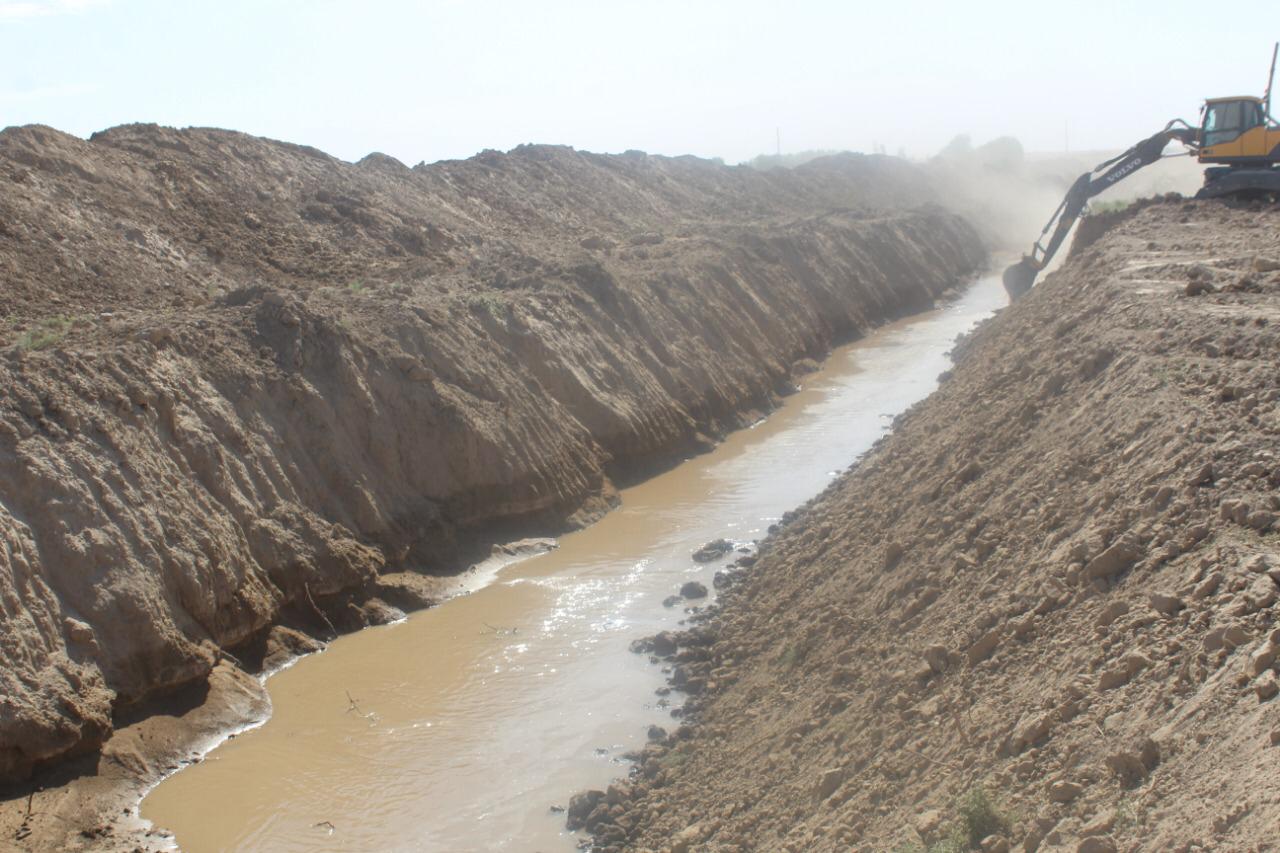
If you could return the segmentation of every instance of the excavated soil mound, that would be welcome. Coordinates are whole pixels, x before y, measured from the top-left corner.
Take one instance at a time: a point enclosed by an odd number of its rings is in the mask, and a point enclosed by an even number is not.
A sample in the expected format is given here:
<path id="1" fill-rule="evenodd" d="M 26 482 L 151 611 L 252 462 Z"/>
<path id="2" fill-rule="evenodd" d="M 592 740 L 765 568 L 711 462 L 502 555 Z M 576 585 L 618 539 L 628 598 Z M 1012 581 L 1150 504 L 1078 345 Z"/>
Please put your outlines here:
<path id="1" fill-rule="evenodd" d="M 647 747 L 633 778 L 601 795 L 579 797 L 574 818 L 594 828 L 597 848 L 685 851 L 985 850 L 1166 851 L 1273 849 L 1280 824 L 1280 603 L 1280 373 L 1280 211 L 1167 200 L 1136 211 L 962 343 L 958 364 L 937 393 L 900 418 L 896 431 L 821 496 L 790 517 L 720 601 L 717 615 L 676 639 L 673 680 L 693 694 L 684 713 L 693 721 Z"/>
<path id="2" fill-rule="evenodd" d="M 941 209 L 905 210 L 929 196 L 917 171 L 876 158 L 839 157 L 805 170 L 767 174 L 688 158 L 602 156 L 542 146 L 412 169 L 380 154 L 350 165 L 311 149 L 221 131 L 129 126 L 81 140 L 38 126 L 0 131 L 0 604 L 0 781 L 24 778 L 41 763 L 96 748 L 137 704 L 206 679 L 229 651 L 249 662 L 314 645 L 281 622 L 321 635 L 387 619 L 430 600 L 433 586 L 390 569 L 437 572 L 459 567 L 479 542 L 532 529 L 546 532 L 584 522 L 609 507 L 613 478 L 635 476 L 700 448 L 769 407 L 789 385 L 792 364 L 887 319 L 923 308 L 983 262 L 974 230 Z"/>

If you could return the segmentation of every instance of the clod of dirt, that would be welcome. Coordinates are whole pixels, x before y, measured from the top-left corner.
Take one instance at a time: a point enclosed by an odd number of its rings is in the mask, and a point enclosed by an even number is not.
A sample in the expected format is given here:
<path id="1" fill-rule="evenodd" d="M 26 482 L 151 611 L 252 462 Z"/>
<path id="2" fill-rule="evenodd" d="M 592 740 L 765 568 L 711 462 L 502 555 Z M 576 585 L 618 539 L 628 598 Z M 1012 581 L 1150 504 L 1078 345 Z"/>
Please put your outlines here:
<path id="1" fill-rule="evenodd" d="M 692 554 L 692 558 L 695 562 L 704 563 L 713 561 L 729 553 L 733 550 L 733 543 L 726 539 L 717 539 L 705 544 Z"/>
<path id="2" fill-rule="evenodd" d="M 1192 278 L 1187 284 L 1184 290 L 1185 295 L 1193 297 L 1216 292 L 1217 289 L 1212 285 L 1208 279 L 1200 278 Z"/>
<path id="3" fill-rule="evenodd" d="M 708 594 L 707 587 L 702 583 L 695 581 L 688 581 L 681 586 L 679 595 L 685 599 L 698 599 L 705 598 Z"/>

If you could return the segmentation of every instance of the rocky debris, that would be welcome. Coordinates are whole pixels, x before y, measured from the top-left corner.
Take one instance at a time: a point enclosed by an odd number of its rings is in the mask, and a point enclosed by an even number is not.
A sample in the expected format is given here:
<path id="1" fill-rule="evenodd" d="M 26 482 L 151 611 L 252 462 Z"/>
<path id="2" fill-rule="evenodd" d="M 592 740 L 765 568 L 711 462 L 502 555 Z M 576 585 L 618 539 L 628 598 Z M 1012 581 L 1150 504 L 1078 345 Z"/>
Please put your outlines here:
<path id="1" fill-rule="evenodd" d="M 1087 837 L 1103 836 L 1111 833 L 1117 823 L 1117 815 L 1116 810 L 1108 807 L 1085 823 L 1079 831 L 1080 836 Z"/>
<path id="2" fill-rule="evenodd" d="M 1225 649 L 1233 649 L 1248 644 L 1252 639 L 1252 635 L 1247 628 L 1237 623 L 1212 629 L 1203 636 L 1202 643 L 1205 650 L 1210 652 Z"/>
<path id="3" fill-rule="evenodd" d="M 1187 283 L 1184 290 L 1186 296 L 1192 297 L 1214 293 L 1218 290 L 1211 282 L 1211 278 L 1193 276 Z M 1199 267 L 1193 273 L 1200 269 Z"/>
<path id="4" fill-rule="evenodd" d="M 704 563 L 716 560 L 733 551 L 733 543 L 726 539 L 717 539 L 705 544 L 692 554 L 692 558 L 695 562 Z"/>
<path id="5" fill-rule="evenodd" d="M 692 600 L 705 598 L 708 594 L 707 586 L 697 581 L 688 581 L 683 584 L 680 589 L 679 594 L 682 598 Z"/>
<path id="6" fill-rule="evenodd" d="M 549 552 L 558 548 L 559 544 L 556 539 L 544 537 L 522 538 L 511 542 L 494 544 L 491 548 L 491 556 L 525 558 Z"/>
<path id="7" fill-rule="evenodd" d="M 1115 843 L 1112 839 L 1105 837 L 1088 837 L 1080 841 L 1075 848 L 1076 853 L 1117 853 L 1117 847 Z"/>
<path id="8" fill-rule="evenodd" d="M 1063 780 L 1057 780 L 1049 787 L 1049 797 L 1051 801 L 1058 803 L 1069 803 L 1075 800 L 1082 792 L 1082 787 L 1075 783 Z"/>
<path id="9" fill-rule="evenodd" d="M 1209 484 L 1213 482 L 1214 476 L 1214 467 L 1212 462 L 1206 462 L 1196 468 L 1194 473 L 1186 480 L 1186 485 L 1193 488 Z"/>
<path id="10" fill-rule="evenodd" d="M 999 629 L 992 629 L 984 634 L 969 647 L 966 653 L 967 663 L 972 667 L 985 660 L 993 653 L 1000 643 L 1004 633 Z"/>
<path id="11" fill-rule="evenodd" d="M 266 651 L 263 661 L 263 669 L 269 671 L 280 668 L 295 658 L 316 652 L 323 648 L 323 644 L 315 639 L 295 629 L 277 625 L 268 632 L 266 643 Z"/>
<path id="12" fill-rule="evenodd" d="M 737 571 L 731 570 L 721 569 L 716 571 L 713 577 L 713 587 L 717 590 L 722 590 L 728 588 L 740 579 Z"/>
<path id="13" fill-rule="evenodd" d="M 951 843 L 953 830 L 974 827 L 956 846 L 974 850 L 1007 842 L 1011 850 L 1247 850 L 1271 845 L 1280 816 L 1280 781 L 1270 744 L 1280 743 L 1280 648 L 1275 520 L 1253 514 L 1280 510 L 1280 282 L 1258 277 L 1256 289 L 1227 289 L 1259 256 L 1280 257 L 1280 211 L 1166 199 L 1135 211 L 957 346 L 953 374 L 849 472 L 771 532 L 750 572 L 718 596 L 710 642 L 694 647 L 679 640 L 675 659 L 695 653 L 708 667 L 708 685 L 684 707 L 677 758 L 649 754 L 636 765 L 642 786 L 622 806 L 633 821 L 626 848 L 659 850 L 687 825 L 700 824 L 700 850 L 888 850 Z M 1187 268 L 1197 263 L 1211 269 L 1218 292 L 1184 299 Z M 820 798 L 822 779 L 839 768 L 841 781 Z M 1008 816 L 1004 830 L 984 821 Z"/>
<path id="14" fill-rule="evenodd" d="M 1243 594 L 1246 610 L 1250 613 L 1269 608 L 1277 601 L 1277 587 L 1275 582 L 1268 576 L 1256 578 L 1249 583 Z"/>
<path id="15" fill-rule="evenodd" d="M 1128 683 L 1137 673 L 1151 665 L 1151 660 L 1141 653 L 1134 652 L 1127 655 L 1115 666 L 1104 671 L 1099 678 L 1099 688 L 1103 690 L 1110 690 Z"/>
<path id="16" fill-rule="evenodd" d="M 1130 609 L 1128 602 L 1122 600 L 1109 602 L 1102 610 L 1099 614 L 1095 623 L 1098 627 L 1103 628 L 1108 627 L 1120 617 L 1128 613 Z"/>
<path id="17" fill-rule="evenodd" d="M 671 853 L 691 853 L 706 835 L 706 829 L 701 823 L 694 823 L 681 830 L 672 837 L 670 847 Z"/>
<path id="18" fill-rule="evenodd" d="M 946 648 L 935 643 L 924 650 L 923 657 L 927 665 L 933 673 L 942 673 L 947 667 L 949 663 L 949 655 Z"/>
<path id="19" fill-rule="evenodd" d="M 843 768 L 830 768 L 822 772 L 815 787 L 816 797 L 820 800 L 826 799 L 836 792 L 845 779 L 845 772 Z"/>
<path id="20" fill-rule="evenodd" d="M 882 563 L 882 567 L 886 570 L 892 569 L 902 558 L 905 553 L 905 546 L 901 543 L 897 541 L 891 541 L 886 544 Z"/>
<path id="21" fill-rule="evenodd" d="M 591 235 L 580 240 L 579 245 L 583 248 L 590 250 L 600 250 L 609 251 L 617 245 L 614 242 L 599 235 Z"/>
<path id="22" fill-rule="evenodd" d="M 653 653 L 659 657 L 666 657 L 675 654 L 678 647 L 674 635 L 670 632 L 664 631 L 656 635 L 652 638 L 650 647 Z"/>
<path id="23" fill-rule="evenodd" d="M 820 366 L 818 362 L 810 358 L 804 358 L 798 360 L 792 364 L 790 374 L 793 380 L 795 380 L 819 370 Z"/>
<path id="24" fill-rule="evenodd" d="M 919 837 L 924 840 L 926 844 L 932 843 L 939 834 L 945 819 L 941 809 L 928 809 L 917 816 L 914 822 L 914 828 Z"/>
<path id="25" fill-rule="evenodd" d="M 1131 568 L 1141 555 L 1141 551 L 1136 541 L 1128 537 L 1124 537 L 1104 550 L 1086 564 L 1084 568 L 1084 577 L 1091 579 L 1108 579 Z"/>
<path id="26" fill-rule="evenodd" d="M 1269 670 L 1275 665 L 1280 649 L 1272 639 L 1268 639 L 1249 656 L 1246 667 L 1246 673 L 1251 677 L 1257 677 Z"/>
<path id="27" fill-rule="evenodd" d="M 1185 603 L 1177 595 L 1160 592 L 1154 592 L 1148 595 L 1148 602 L 1151 608 L 1163 616 L 1174 616 L 1185 607 Z"/>
<path id="28" fill-rule="evenodd" d="M 590 790 L 578 794 L 572 797 L 566 813 L 567 828 L 572 831 L 590 827 L 595 823 L 599 823 L 599 817 L 593 819 L 606 797 L 605 791 Z"/>
<path id="29" fill-rule="evenodd" d="M 1130 788 L 1135 786 L 1147 777 L 1147 768 L 1138 752 L 1127 750 L 1120 750 L 1111 753 L 1106 758 L 1106 766 L 1117 778 L 1122 786 Z"/>

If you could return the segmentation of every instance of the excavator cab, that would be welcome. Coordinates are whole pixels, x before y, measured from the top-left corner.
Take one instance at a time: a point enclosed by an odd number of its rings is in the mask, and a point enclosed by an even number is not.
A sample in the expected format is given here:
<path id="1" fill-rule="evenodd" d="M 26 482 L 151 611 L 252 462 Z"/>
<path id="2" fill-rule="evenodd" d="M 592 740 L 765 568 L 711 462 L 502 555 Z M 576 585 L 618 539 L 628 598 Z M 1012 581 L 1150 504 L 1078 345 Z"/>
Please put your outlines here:
<path id="1" fill-rule="evenodd" d="M 1265 157 L 1271 153 L 1271 143 L 1280 142 L 1276 134 L 1280 129 L 1268 127 L 1266 103 L 1262 98 L 1244 97 L 1208 99 L 1202 111 L 1200 162 L 1215 162 L 1226 163 Z"/>
<path id="2" fill-rule="evenodd" d="M 1236 140 L 1244 133 L 1257 127 L 1265 127 L 1266 119 L 1261 99 L 1250 97 L 1214 99 L 1207 101 L 1203 110 L 1201 133 L 1202 146 L 1210 147 Z"/>
<path id="3" fill-rule="evenodd" d="M 1246 96 L 1208 99 L 1203 109 L 1199 138 L 1198 161 L 1208 167 L 1205 172 L 1205 185 L 1197 197 L 1276 198 L 1280 193 L 1280 127 L 1269 114 L 1270 90 L 1270 84 L 1264 98 Z"/>

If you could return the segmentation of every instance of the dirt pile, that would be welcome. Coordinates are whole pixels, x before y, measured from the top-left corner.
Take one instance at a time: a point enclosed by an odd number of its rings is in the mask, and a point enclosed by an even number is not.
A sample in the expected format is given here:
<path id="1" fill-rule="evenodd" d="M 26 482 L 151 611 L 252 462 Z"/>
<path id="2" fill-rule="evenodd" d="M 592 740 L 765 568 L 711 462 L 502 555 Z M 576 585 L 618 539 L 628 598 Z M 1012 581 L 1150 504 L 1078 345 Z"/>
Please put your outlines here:
<path id="1" fill-rule="evenodd" d="M 1139 209 L 963 342 L 955 370 L 934 395 L 901 417 L 895 432 L 820 496 L 787 519 L 721 597 L 714 617 L 668 642 L 674 682 L 690 693 L 686 724 L 670 735 L 657 731 L 632 778 L 596 798 L 576 799 L 576 819 L 593 827 L 598 848 L 683 851 L 986 850 L 1270 850 L 1280 818 L 1280 717 L 1277 522 L 1280 506 L 1280 211 L 1167 200 Z"/>
<path id="2" fill-rule="evenodd" d="M 314 150 L 221 131 L 130 126 L 81 140 L 38 126 L 0 132 L 0 385 L 0 781 L 21 778 L 42 762 L 98 747 L 122 713 L 154 696 L 205 680 L 229 651 L 250 663 L 306 639 L 272 625 L 283 623 L 320 635 L 383 620 L 430 600 L 433 585 L 397 569 L 435 572 L 458 567 L 478 542 L 534 529 L 544 532 L 592 519 L 610 504 L 613 478 L 630 477 L 697 449 L 770 407 L 789 384 L 792 364 L 893 316 L 920 309 L 983 262 L 975 232 L 943 210 L 903 210 L 924 188 L 866 158 L 841 158 L 818 173 L 765 175 L 688 158 L 610 157 L 539 146 L 412 170 L 380 154 L 349 165 Z M 855 203 L 897 208 L 872 214 Z"/>

